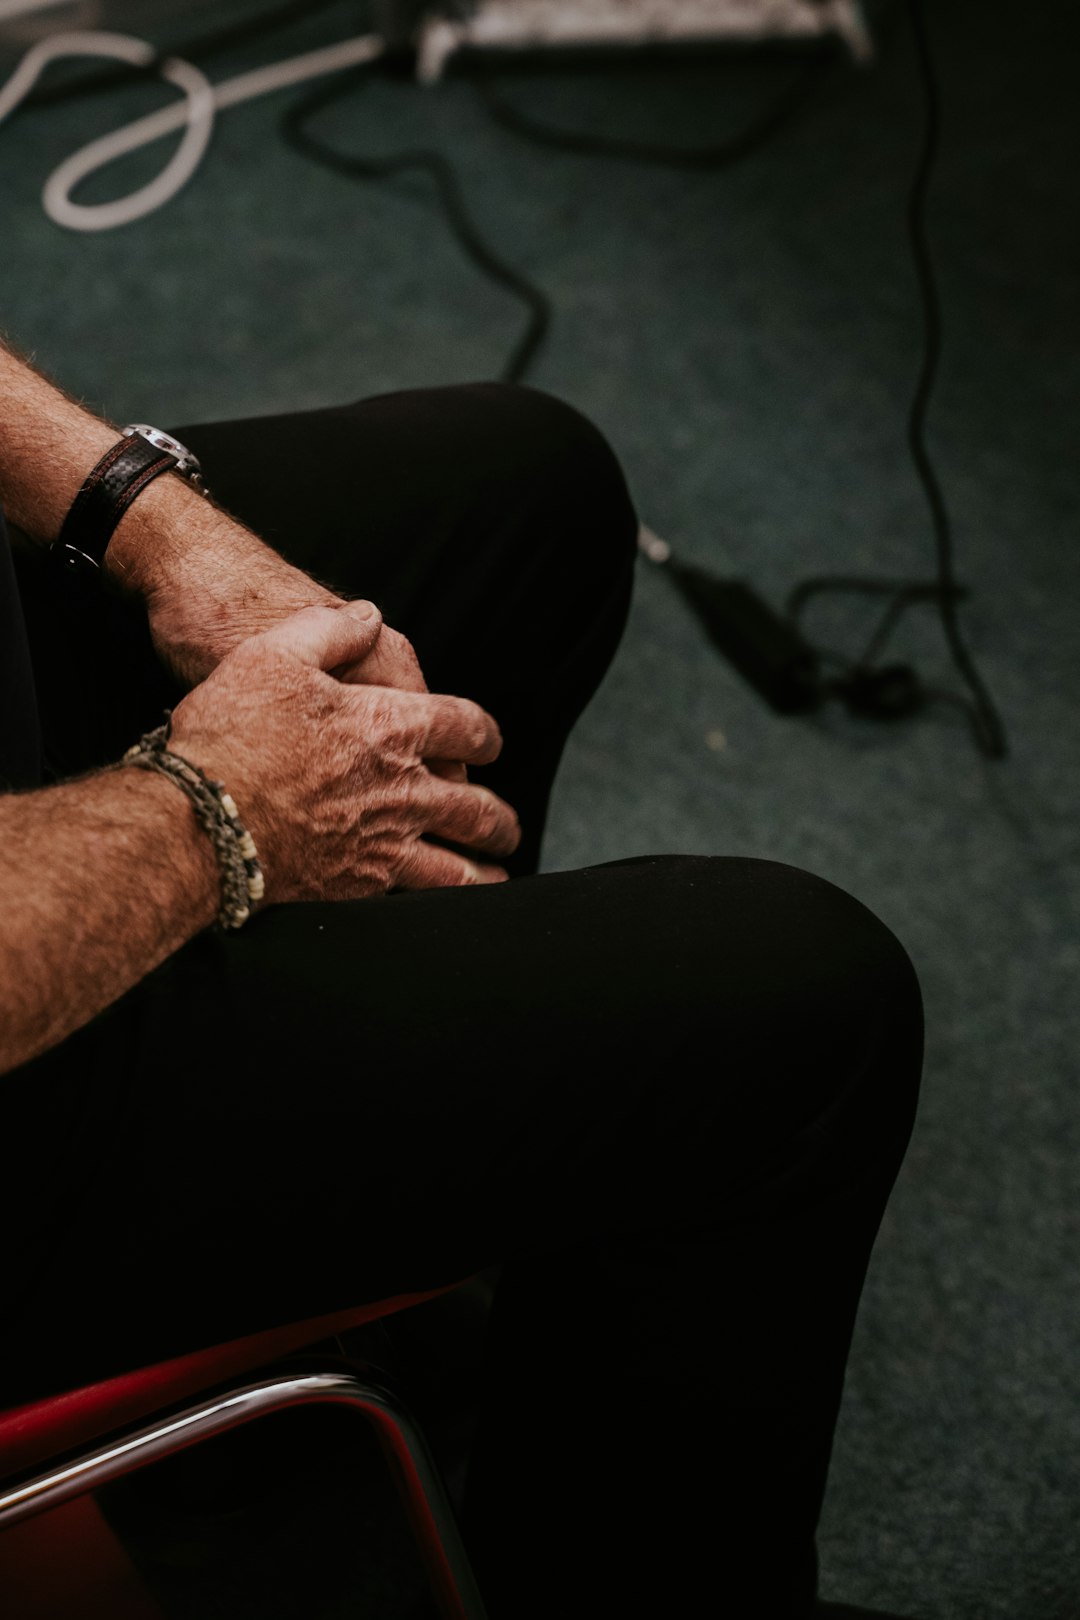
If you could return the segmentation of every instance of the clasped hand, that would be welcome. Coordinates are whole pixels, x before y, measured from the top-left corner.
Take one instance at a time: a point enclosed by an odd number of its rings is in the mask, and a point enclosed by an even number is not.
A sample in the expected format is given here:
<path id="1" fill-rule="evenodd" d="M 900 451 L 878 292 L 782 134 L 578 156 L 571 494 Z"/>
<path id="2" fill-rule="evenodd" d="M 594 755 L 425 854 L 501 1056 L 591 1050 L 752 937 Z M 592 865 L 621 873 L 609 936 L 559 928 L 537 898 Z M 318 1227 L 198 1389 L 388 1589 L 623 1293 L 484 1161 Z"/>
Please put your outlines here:
<path id="1" fill-rule="evenodd" d="M 402 690 L 355 680 L 356 667 L 365 662 L 381 636 L 381 616 L 372 604 L 352 603 L 304 608 L 271 629 L 245 639 L 173 710 L 170 742 L 176 752 L 212 776 L 227 781 L 263 865 L 266 902 L 366 898 L 394 891 L 502 882 L 505 869 L 431 840 L 501 858 L 514 852 L 520 842 L 520 827 L 513 809 L 487 788 L 458 780 L 438 780 L 426 766 L 428 759 L 490 764 L 501 752 L 502 738 L 495 720 L 475 702 L 455 696 Z M 391 645 L 383 659 L 405 656 Z M 344 668 L 355 678 L 345 682 L 336 674 Z"/>

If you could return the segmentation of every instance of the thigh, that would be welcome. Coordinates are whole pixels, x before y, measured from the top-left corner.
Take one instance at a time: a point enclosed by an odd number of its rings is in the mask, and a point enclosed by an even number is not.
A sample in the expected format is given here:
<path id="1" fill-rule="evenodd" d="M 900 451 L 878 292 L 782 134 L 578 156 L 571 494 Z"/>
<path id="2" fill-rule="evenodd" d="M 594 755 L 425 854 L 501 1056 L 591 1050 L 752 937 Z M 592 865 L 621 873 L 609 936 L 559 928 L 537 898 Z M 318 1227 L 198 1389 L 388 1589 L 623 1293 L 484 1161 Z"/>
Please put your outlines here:
<path id="1" fill-rule="evenodd" d="M 215 498 L 293 563 L 343 595 L 370 595 L 390 623 L 410 637 L 437 690 L 448 681 L 475 685 L 490 668 L 511 672 L 514 682 L 537 682 L 536 660 L 517 651 L 524 637 L 533 653 L 534 626 L 551 639 L 551 608 L 556 601 L 568 630 L 575 622 L 575 600 L 606 580 L 626 593 L 627 564 L 635 554 L 637 519 L 619 462 L 600 430 L 567 402 L 521 384 L 478 383 L 398 392 L 296 415 L 266 416 L 174 430 L 198 455 Z M 543 662 L 543 676 L 557 657 L 557 648 Z"/>
<path id="2" fill-rule="evenodd" d="M 647 857 L 493 887 L 398 894 L 384 900 L 270 908 L 234 937 L 199 935 L 108 1012 L 77 1081 L 87 1114 L 75 1203 L 41 1255 L 20 1317 L 7 1336 L 9 1399 L 96 1377 L 281 1323 L 463 1278 L 515 1256 L 586 1251 L 590 1242 L 686 1228 L 691 1222 L 760 1219 L 785 1198 L 796 1153 L 830 1166 L 838 1154 L 859 1175 L 893 1173 L 910 1129 L 922 1013 L 912 965 L 894 936 L 858 901 L 813 875 L 776 863 L 738 858 Z M 47 1055 L 9 1077 L 23 1140 L 46 1141 L 54 1073 Z M 79 1322 L 78 1358 L 66 1348 L 64 1323 Z"/>

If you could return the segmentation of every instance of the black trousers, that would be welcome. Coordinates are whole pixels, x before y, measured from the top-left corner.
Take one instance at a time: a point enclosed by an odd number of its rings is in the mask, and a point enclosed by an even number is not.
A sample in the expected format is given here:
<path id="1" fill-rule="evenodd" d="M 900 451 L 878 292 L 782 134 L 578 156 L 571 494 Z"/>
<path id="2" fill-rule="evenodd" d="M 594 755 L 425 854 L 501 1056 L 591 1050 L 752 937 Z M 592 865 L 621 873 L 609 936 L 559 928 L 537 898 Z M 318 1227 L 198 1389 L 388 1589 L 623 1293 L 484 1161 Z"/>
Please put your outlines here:
<path id="1" fill-rule="evenodd" d="M 82 1031 L 3 1079 L 25 1181 L 13 1204 L 23 1286 L 7 1317 L 1 1396 L 6 1405 L 260 1329 L 502 1266 L 490 1326 L 482 1410 L 466 1488 L 464 1531 L 493 1620 L 629 1614 L 805 1616 L 816 1593 L 815 1535 L 855 1315 L 873 1241 L 912 1128 L 923 1050 L 922 1002 L 915 968 L 898 940 L 860 901 L 816 875 L 766 859 L 650 855 L 564 873 L 535 875 L 547 803 L 565 740 L 615 654 L 629 608 L 637 522 L 620 467 L 600 433 L 574 410 L 533 389 L 486 384 L 394 394 L 340 409 L 175 430 L 198 453 L 217 497 L 291 560 L 348 596 L 368 595 L 414 644 L 430 687 L 477 700 L 499 721 L 506 743 L 497 763 L 473 774 L 515 805 L 526 833 L 507 885 L 398 894 L 383 900 L 270 907 L 233 936 L 199 935 Z M 32 559 L 18 559 L 48 763 L 62 777 L 114 759 L 182 695 L 156 661 L 139 606 L 102 596 L 82 612 L 56 600 Z"/>

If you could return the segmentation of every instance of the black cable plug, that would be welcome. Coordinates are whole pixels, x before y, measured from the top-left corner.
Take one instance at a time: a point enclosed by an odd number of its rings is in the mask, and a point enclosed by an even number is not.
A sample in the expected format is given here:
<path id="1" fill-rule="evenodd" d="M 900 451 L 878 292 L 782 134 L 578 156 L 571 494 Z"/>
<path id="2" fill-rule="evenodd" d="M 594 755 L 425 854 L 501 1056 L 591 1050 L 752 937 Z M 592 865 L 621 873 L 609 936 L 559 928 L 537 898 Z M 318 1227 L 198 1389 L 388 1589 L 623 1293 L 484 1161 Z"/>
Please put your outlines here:
<path id="1" fill-rule="evenodd" d="M 831 684 L 831 690 L 840 697 L 853 715 L 887 720 L 905 718 L 920 711 L 926 704 L 927 694 L 915 670 L 907 664 L 893 664 L 877 668 L 854 668 L 850 674 L 835 679 Z"/>
<path id="2" fill-rule="evenodd" d="M 715 646 L 778 714 L 789 715 L 815 711 L 824 701 L 828 691 L 821 677 L 818 655 L 789 621 L 781 617 L 743 580 L 717 578 L 706 570 L 671 559 L 663 569 L 703 625 Z"/>

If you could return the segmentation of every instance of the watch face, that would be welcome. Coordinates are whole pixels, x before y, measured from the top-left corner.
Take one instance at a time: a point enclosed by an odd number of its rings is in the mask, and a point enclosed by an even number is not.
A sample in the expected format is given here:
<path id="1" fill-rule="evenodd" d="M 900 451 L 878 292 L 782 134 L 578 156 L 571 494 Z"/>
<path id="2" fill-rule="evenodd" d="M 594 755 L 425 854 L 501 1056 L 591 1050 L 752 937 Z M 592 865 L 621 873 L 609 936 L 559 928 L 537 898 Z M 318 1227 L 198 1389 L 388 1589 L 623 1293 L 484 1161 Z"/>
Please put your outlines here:
<path id="1" fill-rule="evenodd" d="M 161 430 L 147 424 L 130 424 L 124 428 L 125 434 L 139 434 L 150 442 L 153 446 L 174 456 L 178 462 L 176 471 L 188 477 L 201 487 L 202 481 L 200 477 L 201 465 L 197 458 L 179 441 Z"/>

